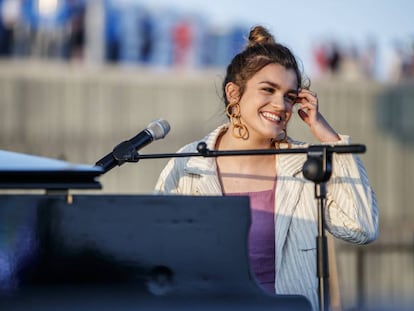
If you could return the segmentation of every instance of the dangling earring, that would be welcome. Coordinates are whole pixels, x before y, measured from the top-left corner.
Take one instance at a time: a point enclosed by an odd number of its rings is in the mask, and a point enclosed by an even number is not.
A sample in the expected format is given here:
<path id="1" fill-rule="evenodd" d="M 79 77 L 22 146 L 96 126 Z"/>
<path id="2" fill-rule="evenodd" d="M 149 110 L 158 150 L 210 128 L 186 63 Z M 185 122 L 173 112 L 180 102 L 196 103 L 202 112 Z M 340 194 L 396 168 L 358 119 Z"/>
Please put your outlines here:
<path id="1" fill-rule="evenodd" d="M 240 117 L 241 117 L 240 108 L 239 104 L 236 102 L 232 102 L 227 105 L 226 110 L 226 114 L 229 118 L 233 128 L 232 135 L 236 138 L 240 138 L 247 139 L 249 135 L 247 127 L 242 123 Z"/>
<path id="2" fill-rule="evenodd" d="M 288 142 L 288 137 L 286 128 L 284 129 L 283 130 L 283 137 L 276 139 L 273 142 L 275 146 L 276 149 L 280 149 L 281 148 L 281 144 L 287 144 L 287 147 L 285 148 L 289 149 L 291 146 L 289 140 Z"/>

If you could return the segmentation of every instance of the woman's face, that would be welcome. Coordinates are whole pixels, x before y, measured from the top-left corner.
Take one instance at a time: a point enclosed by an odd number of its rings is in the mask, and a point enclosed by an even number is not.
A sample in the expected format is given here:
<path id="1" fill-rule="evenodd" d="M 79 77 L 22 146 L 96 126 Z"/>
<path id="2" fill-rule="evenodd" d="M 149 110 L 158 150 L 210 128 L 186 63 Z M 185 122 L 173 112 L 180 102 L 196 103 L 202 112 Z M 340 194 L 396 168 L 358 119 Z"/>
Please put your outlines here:
<path id="1" fill-rule="evenodd" d="M 295 103 L 298 92 L 297 87 L 297 78 L 293 69 L 287 69 L 281 65 L 277 64 L 269 64 L 256 73 L 251 79 L 247 81 L 245 91 L 239 102 L 242 122 L 246 125 L 249 131 L 249 138 L 254 139 L 264 139 L 266 140 L 278 137 L 286 127 L 289 120 L 292 114 L 292 110 Z"/>

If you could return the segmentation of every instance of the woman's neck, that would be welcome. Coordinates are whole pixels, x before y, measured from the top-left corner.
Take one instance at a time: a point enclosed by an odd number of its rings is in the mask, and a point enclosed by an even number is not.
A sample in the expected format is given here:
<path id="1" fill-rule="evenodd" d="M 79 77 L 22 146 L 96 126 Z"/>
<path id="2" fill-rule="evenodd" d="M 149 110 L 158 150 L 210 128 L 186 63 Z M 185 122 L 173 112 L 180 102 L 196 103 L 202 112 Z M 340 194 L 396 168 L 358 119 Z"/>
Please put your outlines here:
<path id="1" fill-rule="evenodd" d="M 275 159 L 275 155 L 252 155 L 250 156 L 233 156 L 219 157 L 216 159 L 222 186 L 224 192 L 235 192 L 258 191 L 267 190 L 273 187 L 276 174 Z M 271 149 L 270 142 L 254 143 L 233 137 L 229 130 L 218 139 L 215 149 L 222 150 L 264 149 Z"/>
<path id="2" fill-rule="evenodd" d="M 238 150 L 261 149 L 270 149 L 275 147 L 272 144 L 270 139 L 262 139 L 264 138 L 256 139 L 250 137 L 246 139 L 242 138 L 237 138 L 232 135 L 231 129 L 230 129 L 224 133 L 219 138 L 216 143 L 216 150 Z"/>
<path id="3" fill-rule="evenodd" d="M 233 136 L 230 129 L 222 134 L 217 140 L 215 148 L 222 151 L 229 150 L 242 150 L 265 149 L 270 149 L 274 147 L 269 140 L 262 139 L 260 140 L 247 139 L 237 138 Z M 240 156 L 228 157 L 231 158 L 232 167 L 237 168 L 237 167 L 241 170 L 252 171 L 256 170 L 262 163 L 268 163 L 270 158 L 274 155 L 247 155 L 245 156 Z"/>

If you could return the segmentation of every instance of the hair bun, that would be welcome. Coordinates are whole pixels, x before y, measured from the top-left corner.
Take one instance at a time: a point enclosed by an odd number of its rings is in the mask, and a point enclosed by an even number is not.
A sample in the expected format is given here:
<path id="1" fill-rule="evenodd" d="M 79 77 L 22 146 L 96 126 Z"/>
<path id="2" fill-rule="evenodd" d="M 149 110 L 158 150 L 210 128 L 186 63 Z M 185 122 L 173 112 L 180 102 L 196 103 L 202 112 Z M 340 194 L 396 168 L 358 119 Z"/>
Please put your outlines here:
<path id="1" fill-rule="evenodd" d="M 248 48 L 257 44 L 275 44 L 276 42 L 273 36 L 267 29 L 262 26 L 256 26 L 251 29 L 249 36 L 249 41 L 247 47 Z"/>

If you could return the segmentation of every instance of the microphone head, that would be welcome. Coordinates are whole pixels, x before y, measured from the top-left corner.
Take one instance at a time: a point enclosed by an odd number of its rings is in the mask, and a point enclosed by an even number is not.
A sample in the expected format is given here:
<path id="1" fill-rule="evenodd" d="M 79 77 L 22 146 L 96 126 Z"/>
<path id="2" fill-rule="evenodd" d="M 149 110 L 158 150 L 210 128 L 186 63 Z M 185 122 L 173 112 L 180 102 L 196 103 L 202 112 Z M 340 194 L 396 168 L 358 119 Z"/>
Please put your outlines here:
<path id="1" fill-rule="evenodd" d="M 153 138 L 153 140 L 155 140 L 163 138 L 168 134 L 170 130 L 170 126 L 168 122 L 167 121 L 162 119 L 152 121 L 148 126 L 147 129 L 151 134 Z"/>

